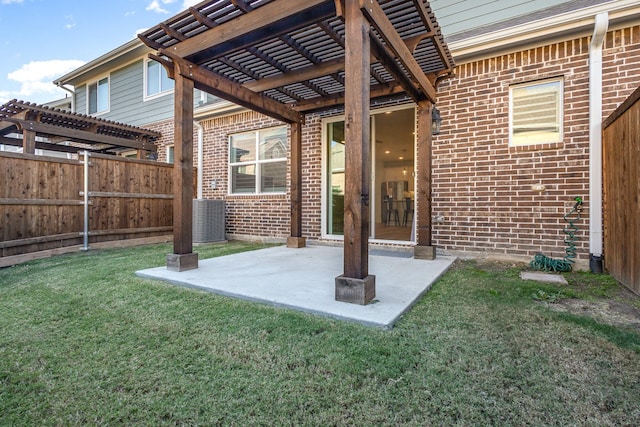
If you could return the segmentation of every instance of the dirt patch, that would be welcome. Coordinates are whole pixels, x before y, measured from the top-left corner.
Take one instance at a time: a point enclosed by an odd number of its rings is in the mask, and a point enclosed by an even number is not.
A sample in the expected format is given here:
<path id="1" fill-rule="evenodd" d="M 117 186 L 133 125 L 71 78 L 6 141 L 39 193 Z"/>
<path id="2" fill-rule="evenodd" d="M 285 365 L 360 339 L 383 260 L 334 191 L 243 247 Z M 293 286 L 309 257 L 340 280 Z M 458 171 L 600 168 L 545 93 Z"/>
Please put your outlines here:
<path id="1" fill-rule="evenodd" d="M 632 328 L 640 333 L 640 310 L 628 303 L 614 300 L 589 301 L 578 299 L 561 299 L 555 303 L 547 305 L 553 310 L 567 312 L 573 314 L 592 317 L 599 322 L 619 327 Z"/>

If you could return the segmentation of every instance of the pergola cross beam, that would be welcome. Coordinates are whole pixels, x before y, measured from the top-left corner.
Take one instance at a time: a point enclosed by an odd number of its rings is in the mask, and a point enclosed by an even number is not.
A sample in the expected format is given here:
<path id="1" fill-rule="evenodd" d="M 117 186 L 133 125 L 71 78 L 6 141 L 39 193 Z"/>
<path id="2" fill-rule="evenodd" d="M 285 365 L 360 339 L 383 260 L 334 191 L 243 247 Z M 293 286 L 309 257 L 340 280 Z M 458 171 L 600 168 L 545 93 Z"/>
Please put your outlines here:
<path id="1" fill-rule="evenodd" d="M 193 80 L 196 88 L 234 103 L 264 114 L 286 123 L 291 123 L 302 122 L 304 118 L 302 115 L 289 107 L 261 94 L 257 93 L 210 70 L 167 52 L 161 49 L 160 54 L 167 56 L 177 65 L 178 63 L 177 72 L 184 77 Z"/>

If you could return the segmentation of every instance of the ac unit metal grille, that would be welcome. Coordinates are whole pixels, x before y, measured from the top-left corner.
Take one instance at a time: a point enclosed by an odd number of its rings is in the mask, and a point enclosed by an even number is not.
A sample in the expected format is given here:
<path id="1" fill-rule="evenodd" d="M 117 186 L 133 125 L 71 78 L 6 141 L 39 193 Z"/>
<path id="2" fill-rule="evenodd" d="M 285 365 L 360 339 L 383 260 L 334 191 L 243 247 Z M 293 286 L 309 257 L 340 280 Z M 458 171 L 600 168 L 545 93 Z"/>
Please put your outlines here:
<path id="1" fill-rule="evenodd" d="M 192 237 L 194 243 L 203 243 L 225 241 L 225 204 L 224 200 L 205 199 L 193 199 L 193 232 Z"/>

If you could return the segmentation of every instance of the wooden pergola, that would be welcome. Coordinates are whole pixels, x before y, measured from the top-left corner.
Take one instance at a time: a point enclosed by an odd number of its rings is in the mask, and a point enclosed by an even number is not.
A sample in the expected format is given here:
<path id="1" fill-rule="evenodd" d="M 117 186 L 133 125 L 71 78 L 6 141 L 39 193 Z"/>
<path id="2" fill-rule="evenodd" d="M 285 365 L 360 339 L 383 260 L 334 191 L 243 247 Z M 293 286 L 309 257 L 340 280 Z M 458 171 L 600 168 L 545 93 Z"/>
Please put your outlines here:
<path id="1" fill-rule="evenodd" d="M 91 152 L 114 154 L 124 150 L 137 150 L 138 158 L 145 158 L 147 152 L 156 152 L 155 140 L 162 136 L 159 132 L 62 110 L 14 99 L 0 106 L 0 144 L 15 146 L 22 146 L 24 154 L 34 154 L 36 149 L 73 153 L 84 150 Z M 7 135 L 14 135 L 18 137 L 11 137 Z"/>
<path id="2" fill-rule="evenodd" d="M 158 51 L 150 56 L 163 64 L 175 82 L 175 158 L 174 253 L 168 256 L 167 267 L 179 271 L 198 267 L 197 254 L 193 253 L 191 236 L 193 152 L 193 87 L 289 124 L 291 131 L 291 233 L 287 246 L 300 247 L 306 245 L 302 233 L 302 129 L 306 113 L 345 105 L 346 171 L 344 246 L 344 274 L 336 278 L 336 299 L 366 304 L 375 295 L 375 278 L 368 273 L 370 158 L 370 99 L 409 96 L 418 106 L 417 208 L 416 257 L 431 258 L 435 253 L 431 244 L 431 109 L 436 100 L 435 80 L 452 72 L 454 64 L 428 2 L 424 0 L 216 0 L 203 2 L 139 35 L 144 44 Z"/>

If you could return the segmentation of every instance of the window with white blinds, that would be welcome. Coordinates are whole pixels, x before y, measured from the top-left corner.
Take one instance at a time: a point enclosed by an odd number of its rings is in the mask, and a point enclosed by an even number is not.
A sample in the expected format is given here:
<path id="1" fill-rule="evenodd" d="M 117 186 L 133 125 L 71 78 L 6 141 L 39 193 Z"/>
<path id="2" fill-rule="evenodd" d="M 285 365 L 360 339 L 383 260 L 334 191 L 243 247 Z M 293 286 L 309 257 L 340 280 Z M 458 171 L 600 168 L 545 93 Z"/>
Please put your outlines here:
<path id="1" fill-rule="evenodd" d="M 537 82 L 511 86 L 510 91 L 510 145 L 514 146 L 561 142 L 563 137 L 562 133 L 563 125 L 563 81 L 561 77 Z"/>

